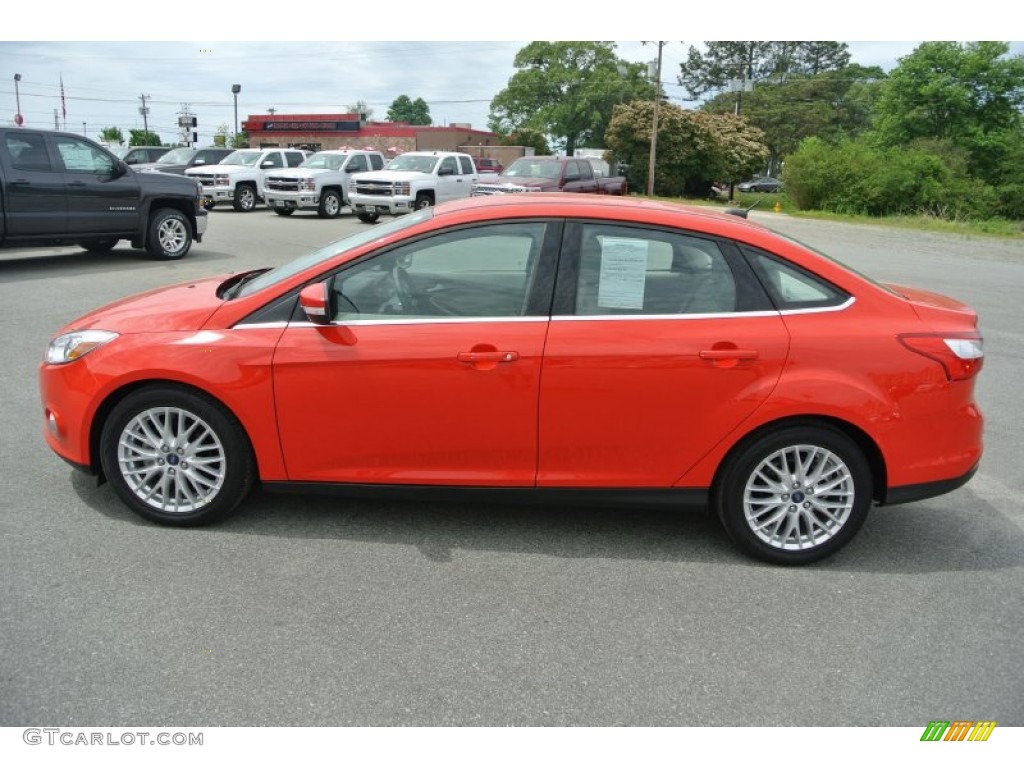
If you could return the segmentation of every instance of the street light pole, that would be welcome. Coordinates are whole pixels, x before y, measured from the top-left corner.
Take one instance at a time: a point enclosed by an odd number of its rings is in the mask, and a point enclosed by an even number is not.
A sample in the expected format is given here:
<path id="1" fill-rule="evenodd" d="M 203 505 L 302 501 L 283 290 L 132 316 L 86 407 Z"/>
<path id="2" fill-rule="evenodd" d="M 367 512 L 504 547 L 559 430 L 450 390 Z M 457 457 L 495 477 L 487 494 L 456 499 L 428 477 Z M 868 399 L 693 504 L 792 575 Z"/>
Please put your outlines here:
<path id="1" fill-rule="evenodd" d="M 20 126 L 23 121 L 20 108 L 20 100 L 19 83 L 22 76 L 18 73 L 14 73 L 14 83 L 16 95 L 16 113 L 15 122 Z"/>
<path id="2" fill-rule="evenodd" d="M 661 97 L 661 81 L 662 51 L 665 41 L 658 41 L 658 54 L 655 72 L 655 97 L 653 115 L 653 120 L 648 173 L 648 184 L 647 193 L 649 197 L 654 195 L 654 178 L 656 159 L 657 138 Z"/>
<path id="3" fill-rule="evenodd" d="M 237 103 L 238 99 L 238 94 L 241 89 L 241 84 L 233 84 L 231 88 L 234 99 L 234 135 L 237 141 L 238 131 L 238 107 Z"/>

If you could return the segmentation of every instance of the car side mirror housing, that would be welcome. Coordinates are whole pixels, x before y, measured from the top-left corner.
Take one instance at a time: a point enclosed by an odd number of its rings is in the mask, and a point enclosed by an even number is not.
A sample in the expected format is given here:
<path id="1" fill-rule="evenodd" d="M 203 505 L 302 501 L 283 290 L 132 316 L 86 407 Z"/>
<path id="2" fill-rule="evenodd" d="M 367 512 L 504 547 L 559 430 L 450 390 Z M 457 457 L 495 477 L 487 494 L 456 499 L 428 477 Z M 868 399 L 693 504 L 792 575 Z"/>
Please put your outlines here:
<path id="1" fill-rule="evenodd" d="M 328 292 L 326 281 L 305 286 L 299 293 L 299 303 L 308 321 L 316 325 L 326 326 L 330 325 Z"/>

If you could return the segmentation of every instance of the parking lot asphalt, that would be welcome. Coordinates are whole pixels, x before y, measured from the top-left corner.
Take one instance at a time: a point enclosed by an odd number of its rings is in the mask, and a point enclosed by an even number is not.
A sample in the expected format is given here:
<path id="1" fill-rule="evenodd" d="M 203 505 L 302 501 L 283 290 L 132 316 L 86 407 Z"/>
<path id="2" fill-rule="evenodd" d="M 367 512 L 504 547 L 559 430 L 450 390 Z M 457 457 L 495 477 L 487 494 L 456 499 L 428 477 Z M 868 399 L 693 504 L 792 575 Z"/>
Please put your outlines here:
<path id="1" fill-rule="evenodd" d="M 986 422 L 986 453 L 980 472 L 967 486 L 937 499 L 874 511 L 854 543 L 826 562 L 796 570 L 767 566 L 739 555 L 713 520 L 699 513 L 544 506 L 369 502 L 255 493 L 234 517 L 214 527 L 181 531 L 150 525 L 126 510 L 110 489 L 72 471 L 43 442 L 36 370 L 50 333 L 91 307 L 165 283 L 278 263 L 365 226 L 353 218 L 277 217 L 262 207 L 247 215 L 215 208 L 205 239 L 181 262 L 155 262 L 124 244 L 110 254 L 92 255 L 73 248 L 0 252 L 0 311 L 8 349 L 0 374 L 0 467 L 0 726 L 173 724 L 177 726 L 611 725 L 920 726 L 936 719 L 996 720 L 1002 725 L 1024 725 L 1024 411 L 1019 397 L 1024 345 L 1024 242 L 812 221 L 755 211 L 752 218 L 833 255 L 877 279 L 926 287 L 964 299 L 979 309 L 987 353 L 977 389 Z"/>

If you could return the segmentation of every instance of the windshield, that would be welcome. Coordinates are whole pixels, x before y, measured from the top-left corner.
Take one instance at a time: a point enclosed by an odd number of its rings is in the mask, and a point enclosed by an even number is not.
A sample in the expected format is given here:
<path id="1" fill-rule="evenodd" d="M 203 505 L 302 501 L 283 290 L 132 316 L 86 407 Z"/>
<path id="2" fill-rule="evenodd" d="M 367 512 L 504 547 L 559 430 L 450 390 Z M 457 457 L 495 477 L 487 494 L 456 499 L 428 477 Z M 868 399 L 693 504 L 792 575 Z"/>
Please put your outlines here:
<path id="1" fill-rule="evenodd" d="M 520 158 L 512 163 L 509 167 L 504 170 L 502 176 L 519 177 L 528 177 L 558 179 L 561 174 L 561 163 L 553 160 L 539 160 L 535 158 Z"/>
<path id="2" fill-rule="evenodd" d="M 328 169 L 334 171 L 339 170 L 346 159 L 348 155 L 340 154 L 316 153 L 302 162 L 299 167 L 303 168 L 318 169 Z"/>
<path id="3" fill-rule="evenodd" d="M 227 166 L 228 165 L 255 166 L 262 153 L 257 150 L 238 150 L 230 154 L 219 163 Z"/>
<path id="4" fill-rule="evenodd" d="M 274 285 L 320 262 L 324 261 L 344 252 L 361 246 L 427 220 L 433 216 L 433 209 L 429 207 L 414 213 L 404 215 L 384 224 L 375 225 L 359 231 L 353 235 L 331 243 L 281 266 L 261 274 L 249 282 L 242 284 L 238 292 L 233 298 L 244 297 Z"/>
<path id="5" fill-rule="evenodd" d="M 399 171 L 412 171 L 424 173 L 432 173 L 439 160 L 436 156 L 413 155 L 405 154 L 395 158 L 387 164 L 386 170 Z"/>
<path id="6" fill-rule="evenodd" d="M 179 148 L 170 151 L 161 157 L 157 162 L 160 164 L 185 164 L 189 162 L 196 150 L 185 148 Z"/>

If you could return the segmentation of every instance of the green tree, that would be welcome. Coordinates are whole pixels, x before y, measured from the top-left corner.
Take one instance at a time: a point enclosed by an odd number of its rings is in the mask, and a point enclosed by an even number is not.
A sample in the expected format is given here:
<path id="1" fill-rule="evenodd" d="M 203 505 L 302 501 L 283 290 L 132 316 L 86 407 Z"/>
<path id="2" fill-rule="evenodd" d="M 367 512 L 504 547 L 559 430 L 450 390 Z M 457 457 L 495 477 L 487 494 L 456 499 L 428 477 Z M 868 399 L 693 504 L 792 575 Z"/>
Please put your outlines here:
<path id="1" fill-rule="evenodd" d="M 490 105 L 489 128 L 504 136 L 526 129 L 538 131 L 548 136 L 556 147 L 571 155 L 577 147 L 602 143 L 614 106 L 640 98 L 653 98 L 655 88 L 647 79 L 646 66 L 618 59 L 612 42 L 569 41 L 557 42 L 534 41 L 520 50 L 513 61 L 516 70 L 505 88 L 496 95 Z"/>
<path id="2" fill-rule="evenodd" d="M 99 136 L 101 141 L 113 144 L 124 144 L 124 137 L 120 128 L 116 127 L 106 127 L 100 131 Z"/>
<path id="3" fill-rule="evenodd" d="M 546 138 L 542 132 L 535 130 L 525 128 L 517 130 L 506 136 L 502 136 L 500 140 L 503 145 L 510 146 L 515 146 L 532 147 L 536 155 L 548 155 L 552 153 Z"/>
<path id="4" fill-rule="evenodd" d="M 249 147 L 249 136 L 247 131 L 243 130 L 231 137 L 231 147 L 236 149 L 247 148 Z"/>
<path id="5" fill-rule="evenodd" d="M 818 136 L 833 141 L 862 134 L 871 128 L 871 110 L 885 76 L 880 68 L 851 65 L 839 70 L 828 70 L 815 74 L 794 74 L 780 82 L 765 82 L 743 96 L 742 114 L 750 124 L 764 131 L 766 145 L 771 149 L 766 171 L 771 175 L 776 175 L 783 158 L 795 149 L 805 137 Z M 721 114 L 735 112 L 735 94 L 721 93 L 704 103 L 702 109 Z"/>
<path id="6" fill-rule="evenodd" d="M 743 79 L 752 82 L 782 82 L 794 75 L 813 75 L 846 67 L 850 59 L 847 43 L 827 41 L 706 41 L 705 52 L 691 45 L 686 60 L 680 66 L 677 82 L 686 88 L 691 98 L 696 99 L 726 88 L 730 80 Z"/>
<path id="7" fill-rule="evenodd" d="M 154 132 L 140 129 L 130 129 L 129 132 L 130 137 L 129 142 L 129 146 L 163 146 L 160 136 Z"/>
<path id="8" fill-rule="evenodd" d="M 924 42 L 900 61 L 885 82 L 875 113 L 877 136 L 882 146 L 903 146 L 917 139 L 928 138 L 945 139 L 967 150 L 970 156 L 970 173 L 981 178 L 998 181 L 1003 159 L 1021 143 L 1022 125 L 1021 109 L 1024 105 L 1024 56 L 1009 56 L 1009 45 L 1002 42 Z"/>
<path id="9" fill-rule="evenodd" d="M 407 123 L 413 125 L 430 125 L 432 121 L 427 103 L 421 98 L 411 99 L 403 93 L 393 101 L 387 112 L 387 120 L 391 122 Z"/>
<path id="10" fill-rule="evenodd" d="M 225 123 L 218 125 L 213 138 L 213 145 L 219 147 L 226 147 L 229 133 L 230 133 L 230 127 Z"/>
<path id="11" fill-rule="evenodd" d="M 353 104 L 348 105 L 346 108 L 347 113 L 362 115 L 364 120 L 368 123 L 372 118 L 374 113 L 373 109 L 369 107 L 365 100 L 360 99 Z"/>
<path id="12" fill-rule="evenodd" d="M 769 151 L 762 141 L 763 133 L 735 115 L 683 109 L 673 104 L 661 104 L 659 115 L 655 192 L 662 195 L 677 196 L 684 193 L 703 196 L 713 180 L 739 181 L 762 168 Z M 623 163 L 630 167 L 630 185 L 646 189 L 654 101 L 637 101 L 616 107 L 605 140 L 613 165 Z"/>

